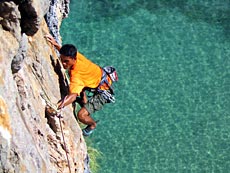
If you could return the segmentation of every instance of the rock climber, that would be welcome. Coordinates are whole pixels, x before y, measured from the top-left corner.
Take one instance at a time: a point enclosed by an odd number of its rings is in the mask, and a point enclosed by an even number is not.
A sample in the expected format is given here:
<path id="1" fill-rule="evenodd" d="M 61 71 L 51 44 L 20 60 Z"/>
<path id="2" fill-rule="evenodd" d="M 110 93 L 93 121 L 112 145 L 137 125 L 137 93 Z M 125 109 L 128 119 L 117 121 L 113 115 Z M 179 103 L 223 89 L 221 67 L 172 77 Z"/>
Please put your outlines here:
<path id="1" fill-rule="evenodd" d="M 60 59 L 64 69 L 66 69 L 70 77 L 69 92 L 67 96 L 59 102 L 57 104 L 58 110 L 76 101 L 77 97 L 81 99 L 82 106 L 77 114 L 78 120 L 87 126 L 82 130 L 84 136 L 89 136 L 93 132 L 97 125 L 97 122 L 90 115 L 96 111 L 101 110 L 104 105 L 115 101 L 114 94 L 113 90 L 111 86 L 113 82 L 118 80 L 117 74 L 115 68 L 109 66 L 102 68 L 88 59 L 83 55 L 79 52 L 75 46 L 71 44 L 59 45 L 53 37 L 49 34 L 44 37 L 60 52 Z M 90 90 L 93 94 L 91 97 L 87 98 L 85 91 Z"/>

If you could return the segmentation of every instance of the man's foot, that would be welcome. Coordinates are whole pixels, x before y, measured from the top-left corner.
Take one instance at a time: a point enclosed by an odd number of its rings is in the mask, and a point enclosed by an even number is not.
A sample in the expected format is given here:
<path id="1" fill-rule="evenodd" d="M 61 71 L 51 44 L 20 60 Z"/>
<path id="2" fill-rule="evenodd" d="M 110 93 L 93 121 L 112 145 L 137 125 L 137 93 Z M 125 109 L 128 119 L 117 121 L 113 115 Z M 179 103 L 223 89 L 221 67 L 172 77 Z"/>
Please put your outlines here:
<path id="1" fill-rule="evenodd" d="M 87 127 L 82 130 L 83 134 L 83 136 L 88 136 L 93 133 L 93 131 L 96 129 L 91 129 L 89 124 Z"/>

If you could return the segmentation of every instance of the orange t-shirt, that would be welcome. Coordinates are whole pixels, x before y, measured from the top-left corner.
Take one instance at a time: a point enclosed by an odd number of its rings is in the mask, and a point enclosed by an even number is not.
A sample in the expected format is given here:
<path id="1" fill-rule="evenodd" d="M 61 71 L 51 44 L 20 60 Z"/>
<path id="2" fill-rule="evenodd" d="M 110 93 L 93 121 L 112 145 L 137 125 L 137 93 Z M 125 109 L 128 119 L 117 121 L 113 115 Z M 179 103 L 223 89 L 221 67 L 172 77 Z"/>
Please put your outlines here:
<path id="1" fill-rule="evenodd" d="M 80 53 L 78 51 L 77 55 L 77 59 L 75 65 L 71 68 L 69 72 L 70 78 L 70 93 L 76 93 L 79 95 L 83 88 L 87 87 L 92 88 L 96 88 L 99 84 L 101 80 L 102 75 L 102 71 L 100 67 L 92 62 Z"/>

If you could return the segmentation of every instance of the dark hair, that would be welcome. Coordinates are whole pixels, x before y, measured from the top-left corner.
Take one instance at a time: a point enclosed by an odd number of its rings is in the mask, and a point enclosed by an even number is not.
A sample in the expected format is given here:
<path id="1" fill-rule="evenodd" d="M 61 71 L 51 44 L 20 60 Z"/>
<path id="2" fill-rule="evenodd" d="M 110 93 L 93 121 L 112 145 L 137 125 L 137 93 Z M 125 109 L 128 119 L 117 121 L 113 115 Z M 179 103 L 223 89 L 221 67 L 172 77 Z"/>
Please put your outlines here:
<path id="1" fill-rule="evenodd" d="M 59 53 L 65 56 L 69 56 L 74 59 L 76 59 L 77 51 L 77 49 L 74 45 L 70 44 L 64 44 L 61 48 L 59 52 L 61 52 Z"/>

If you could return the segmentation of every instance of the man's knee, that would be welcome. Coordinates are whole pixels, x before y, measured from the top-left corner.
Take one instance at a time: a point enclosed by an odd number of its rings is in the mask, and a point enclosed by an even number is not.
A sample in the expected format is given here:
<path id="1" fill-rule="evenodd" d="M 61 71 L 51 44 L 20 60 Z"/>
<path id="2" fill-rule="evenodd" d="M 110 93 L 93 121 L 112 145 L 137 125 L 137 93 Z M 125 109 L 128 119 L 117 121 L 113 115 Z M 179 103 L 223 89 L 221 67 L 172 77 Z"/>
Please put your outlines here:
<path id="1" fill-rule="evenodd" d="M 84 117 L 89 115 L 89 114 L 85 107 L 82 107 L 79 111 L 77 115 L 80 120 L 83 119 L 84 119 Z"/>

